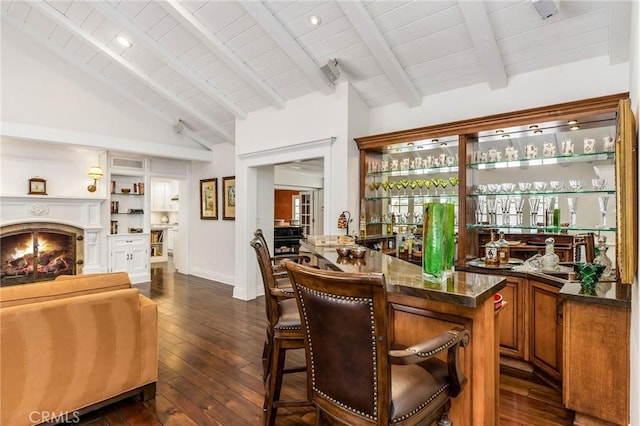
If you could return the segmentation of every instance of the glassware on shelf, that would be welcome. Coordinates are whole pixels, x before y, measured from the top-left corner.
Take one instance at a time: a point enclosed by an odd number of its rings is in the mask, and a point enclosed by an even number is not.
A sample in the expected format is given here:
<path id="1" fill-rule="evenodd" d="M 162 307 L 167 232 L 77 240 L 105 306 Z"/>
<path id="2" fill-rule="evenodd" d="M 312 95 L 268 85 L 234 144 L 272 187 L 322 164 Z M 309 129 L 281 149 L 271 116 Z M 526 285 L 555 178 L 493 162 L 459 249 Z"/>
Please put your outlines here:
<path id="1" fill-rule="evenodd" d="M 562 181 L 555 181 L 555 180 L 549 182 L 549 185 L 552 191 L 559 192 L 563 190 L 564 188 L 564 182 Z"/>
<path id="2" fill-rule="evenodd" d="M 567 200 L 570 213 L 570 226 L 574 228 L 577 224 L 576 215 L 577 217 L 577 212 L 578 198 L 576 197 L 568 197 Z"/>
<path id="3" fill-rule="evenodd" d="M 601 224 L 600 224 L 602 228 L 607 228 L 607 210 L 609 198 L 608 196 L 599 196 L 598 198 L 601 216 Z"/>
<path id="4" fill-rule="evenodd" d="M 536 192 L 543 192 L 546 190 L 547 186 L 547 182 L 541 181 L 536 181 L 534 182 L 533 183 L 533 187 Z"/>
<path id="5" fill-rule="evenodd" d="M 530 226 L 532 227 L 536 227 L 537 225 L 537 220 L 536 220 L 540 203 L 541 198 L 539 197 L 529 197 L 530 215 Z"/>
<path id="6" fill-rule="evenodd" d="M 532 186 L 531 182 L 519 182 L 518 184 L 518 188 L 520 192 L 530 192 L 532 187 Z"/>
<path id="7" fill-rule="evenodd" d="M 459 183 L 459 177 L 455 176 L 456 177 L 451 177 L 450 176 L 449 181 L 452 187 L 452 192 L 454 196 L 456 192 L 455 189 L 455 185 L 456 187 Z"/>
<path id="8" fill-rule="evenodd" d="M 418 185 L 418 184 L 417 180 L 413 180 L 409 182 L 409 187 L 411 188 L 412 192 L 412 196 L 415 196 L 415 189 Z"/>
<path id="9" fill-rule="evenodd" d="M 407 191 L 406 190 L 410 182 L 408 179 L 404 179 L 400 181 L 400 183 L 404 191 L 403 194 L 406 198 L 407 195 Z"/>
<path id="10" fill-rule="evenodd" d="M 383 192 L 384 190 L 387 194 L 387 196 L 391 194 L 389 192 L 392 187 L 393 187 L 393 183 L 389 181 L 386 181 L 382 183 Z"/>
<path id="11" fill-rule="evenodd" d="M 510 226 L 509 219 L 510 203 L 510 199 L 507 195 L 507 197 L 502 198 L 499 200 L 500 204 L 500 210 L 502 214 L 502 225 L 505 226 Z"/>
<path id="12" fill-rule="evenodd" d="M 475 201 L 475 213 L 476 223 L 480 225 L 483 221 L 483 215 L 485 214 L 486 208 L 486 199 L 482 198 L 477 198 Z"/>
<path id="13" fill-rule="evenodd" d="M 502 192 L 509 194 L 513 193 L 515 191 L 516 185 L 513 183 L 503 183 L 502 182 L 501 187 Z"/>
<path id="14" fill-rule="evenodd" d="M 548 198 L 548 200 L 545 204 L 545 225 L 548 226 L 552 226 L 554 223 L 554 212 L 556 208 L 557 200 L 555 196 L 553 196 Z"/>
<path id="15" fill-rule="evenodd" d="M 540 259 L 543 270 L 552 271 L 556 269 L 559 263 L 559 256 L 555 252 L 554 247 L 555 239 L 550 237 L 545 240 L 545 253 Z"/>
<path id="16" fill-rule="evenodd" d="M 439 183 L 439 184 L 442 188 L 442 194 L 440 195 L 445 195 L 446 193 L 446 187 L 448 186 L 449 182 L 447 179 L 442 178 L 438 179 Z"/>
<path id="17" fill-rule="evenodd" d="M 378 191 L 382 184 L 382 182 L 376 181 L 374 179 L 373 185 L 375 192 L 375 197 L 378 198 Z"/>
<path id="18" fill-rule="evenodd" d="M 584 181 L 582 180 L 569 180 L 569 185 L 571 189 L 575 191 L 581 191 L 584 185 Z"/>
<path id="19" fill-rule="evenodd" d="M 612 275 L 613 266 L 612 261 L 607 255 L 608 248 L 606 244 L 607 239 L 605 235 L 601 235 L 598 239 L 597 251 L 598 253 L 596 257 L 594 258 L 593 263 L 597 265 L 603 265 L 605 268 L 602 276 L 609 277 Z"/>
<path id="20" fill-rule="evenodd" d="M 513 199 L 513 201 L 515 205 L 516 215 L 516 225 L 518 226 L 522 226 L 523 224 L 523 212 L 525 203 L 525 199 L 522 197 L 517 197 Z"/>
<path id="21" fill-rule="evenodd" d="M 427 196 L 430 195 L 430 188 L 433 184 L 433 180 L 429 179 L 425 179 L 427 180 L 424 180 L 424 187 L 426 188 L 427 192 Z"/>
<path id="22" fill-rule="evenodd" d="M 491 197 L 487 199 L 487 205 L 488 219 L 489 225 L 496 225 L 497 223 L 497 200 L 495 197 Z"/>
<path id="23" fill-rule="evenodd" d="M 419 179 L 417 180 L 416 181 L 417 185 L 419 189 L 419 195 L 422 196 L 423 194 L 422 188 L 423 189 L 425 185 L 425 180 L 423 179 Z"/>
<path id="24" fill-rule="evenodd" d="M 487 187 L 487 192 L 494 194 L 499 193 L 501 189 L 501 184 L 488 184 Z"/>
<path id="25" fill-rule="evenodd" d="M 606 188 L 607 180 L 605 179 L 592 179 L 592 185 L 594 190 L 604 190 L 605 186 Z"/>

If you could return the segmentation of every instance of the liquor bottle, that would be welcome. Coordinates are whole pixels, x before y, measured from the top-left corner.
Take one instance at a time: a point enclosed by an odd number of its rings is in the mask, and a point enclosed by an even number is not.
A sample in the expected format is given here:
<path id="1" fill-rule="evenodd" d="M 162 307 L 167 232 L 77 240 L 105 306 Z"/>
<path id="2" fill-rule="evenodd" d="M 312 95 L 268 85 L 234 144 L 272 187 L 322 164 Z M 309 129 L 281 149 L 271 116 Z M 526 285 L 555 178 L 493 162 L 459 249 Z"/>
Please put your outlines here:
<path id="1" fill-rule="evenodd" d="M 495 241 L 493 230 L 491 233 L 491 239 L 485 246 L 485 266 L 487 267 L 498 268 L 500 263 L 499 259 L 498 250 L 498 245 Z"/>
<path id="2" fill-rule="evenodd" d="M 365 238 L 366 236 L 366 220 L 365 203 L 365 199 L 361 200 L 360 211 L 360 219 L 359 224 L 360 238 Z"/>
<path id="3" fill-rule="evenodd" d="M 510 248 L 509 244 L 504 237 L 504 233 L 502 230 L 499 235 L 500 237 L 497 242 L 498 246 L 498 256 L 500 264 L 508 264 L 510 256 Z"/>

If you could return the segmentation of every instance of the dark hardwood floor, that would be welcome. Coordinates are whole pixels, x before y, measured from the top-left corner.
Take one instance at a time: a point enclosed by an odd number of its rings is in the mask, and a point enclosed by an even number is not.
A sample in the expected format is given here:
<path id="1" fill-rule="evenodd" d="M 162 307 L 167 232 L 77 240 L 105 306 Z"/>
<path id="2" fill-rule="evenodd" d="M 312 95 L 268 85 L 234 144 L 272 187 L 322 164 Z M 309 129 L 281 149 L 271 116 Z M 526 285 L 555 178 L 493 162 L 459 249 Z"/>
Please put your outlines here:
<path id="1" fill-rule="evenodd" d="M 80 425 L 261 425 L 262 419 L 263 391 L 261 357 L 264 334 L 265 315 L 263 298 L 248 302 L 232 299 L 232 287 L 204 279 L 174 273 L 167 263 L 152 264 L 152 283 L 135 287 L 158 303 L 159 317 L 159 376 L 156 399 L 143 403 L 130 398 L 81 417 Z M 561 394 L 543 383 L 527 380 L 531 378 L 502 374 L 500 382 L 500 426 L 529 425 L 572 425 L 573 413 L 562 408 Z M 315 415 L 311 408 L 278 409 L 277 425 L 314 425 Z M 285 378 L 283 396 L 298 397 L 304 395 L 304 374 L 292 374 Z M 298 351 L 287 362 L 298 364 L 304 361 L 304 352 Z"/>

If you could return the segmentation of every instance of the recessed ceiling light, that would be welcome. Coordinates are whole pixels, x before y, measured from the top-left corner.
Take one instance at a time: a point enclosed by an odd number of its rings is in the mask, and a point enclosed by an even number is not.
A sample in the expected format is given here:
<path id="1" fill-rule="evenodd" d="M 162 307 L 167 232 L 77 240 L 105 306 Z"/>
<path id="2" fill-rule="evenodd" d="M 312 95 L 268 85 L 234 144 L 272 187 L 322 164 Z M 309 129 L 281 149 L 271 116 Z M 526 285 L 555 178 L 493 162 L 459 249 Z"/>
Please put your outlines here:
<path id="1" fill-rule="evenodd" d="M 506 134 L 502 135 L 502 138 L 510 138 L 510 135 L 509 134 Z"/>
<path id="2" fill-rule="evenodd" d="M 538 129 L 540 127 L 537 125 L 531 125 L 530 124 L 529 129 L 534 130 L 534 129 Z"/>
<path id="3" fill-rule="evenodd" d="M 117 42 L 123 46 L 128 48 L 132 46 L 131 42 L 124 36 L 122 35 L 117 35 L 116 38 Z"/>
<path id="4" fill-rule="evenodd" d="M 496 134 L 500 134 L 504 133 L 504 130 L 500 129 L 499 129 L 495 131 Z"/>
<path id="5" fill-rule="evenodd" d="M 415 144 L 412 142 L 410 142 L 406 145 L 408 146 L 412 146 Z"/>
<path id="6" fill-rule="evenodd" d="M 570 130 L 576 130 L 580 129 L 580 126 L 578 125 L 574 125 L 570 127 Z"/>
<path id="7" fill-rule="evenodd" d="M 431 143 L 432 141 L 432 143 L 436 143 L 440 141 L 437 139 L 432 139 Z"/>
<path id="8" fill-rule="evenodd" d="M 447 147 L 447 143 L 444 143 L 444 142 L 439 145 L 442 147 Z"/>
<path id="9" fill-rule="evenodd" d="M 576 120 L 569 120 L 568 123 L 570 125 L 574 125 L 578 123 L 578 121 Z"/>
<path id="10" fill-rule="evenodd" d="M 309 22 L 313 25 L 316 26 L 322 24 L 322 20 L 321 17 L 315 15 L 311 15 L 309 18 Z"/>
<path id="11" fill-rule="evenodd" d="M 541 134 L 544 132 L 541 130 L 536 130 L 532 133 L 537 134 Z"/>
<path id="12" fill-rule="evenodd" d="M 422 149 L 425 147 L 422 146 L 418 146 L 417 149 Z"/>

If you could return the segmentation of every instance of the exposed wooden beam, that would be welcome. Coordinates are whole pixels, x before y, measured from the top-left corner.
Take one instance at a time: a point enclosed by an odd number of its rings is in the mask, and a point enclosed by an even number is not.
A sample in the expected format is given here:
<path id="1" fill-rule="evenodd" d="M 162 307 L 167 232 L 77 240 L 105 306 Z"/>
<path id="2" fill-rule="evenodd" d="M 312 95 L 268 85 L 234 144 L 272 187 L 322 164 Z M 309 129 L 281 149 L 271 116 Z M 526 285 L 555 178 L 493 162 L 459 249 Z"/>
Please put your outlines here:
<path id="1" fill-rule="evenodd" d="M 194 109 L 181 98 L 156 82 L 147 75 L 140 69 L 132 64 L 87 32 L 73 23 L 56 9 L 50 6 L 43 1 L 29 1 L 28 4 L 63 28 L 81 39 L 107 57 L 115 64 L 119 65 L 123 70 L 132 75 L 170 102 L 193 116 L 203 124 L 222 136 L 227 142 L 234 143 L 234 137 L 221 126 L 202 113 Z"/>
<path id="2" fill-rule="evenodd" d="M 126 16 L 115 9 L 108 3 L 101 1 L 92 1 L 88 3 L 97 11 L 108 19 L 124 29 L 134 37 L 137 42 L 141 42 L 148 48 L 152 50 L 154 54 L 160 58 L 179 75 L 201 90 L 220 104 L 237 118 L 245 119 L 248 113 L 242 109 L 212 84 L 196 73 L 182 61 L 173 55 L 158 42 L 146 32 L 142 30 Z"/>
<path id="3" fill-rule="evenodd" d="M 338 2 L 343 11 L 375 58 L 384 71 L 386 75 L 407 105 L 411 107 L 415 107 L 420 105 L 422 100 L 422 96 L 412 83 L 407 75 L 405 71 L 363 4 L 355 1 Z"/>
<path id="4" fill-rule="evenodd" d="M 494 90 L 507 87 L 507 77 L 504 64 L 487 14 L 485 5 L 482 0 L 475 1 L 459 0 L 458 3 L 461 10 L 474 46 L 477 58 L 481 65 L 490 88 Z"/>
<path id="5" fill-rule="evenodd" d="M 609 35 L 609 60 L 611 65 L 627 62 L 629 59 L 631 22 L 632 2 L 622 1 L 608 1 Z"/>
<path id="6" fill-rule="evenodd" d="M 282 97 L 265 81 L 237 55 L 230 49 L 203 24 L 197 19 L 183 6 L 178 1 L 172 0 L 168 0 L 165 2 L 159 2 L 163 9 L 186 28 L 207 47 L 213 51 L 220 59 L 223 62 L 251 86 L 264 98 L 273 106 L 281 109 L 286 106 L 286 100 Z"/>
<path id="7" fill-rule="evenodd" d="M 239 3 L 248 13 L 265 31 L 285 52 L 291 59 L 303 72 L 319 90 L 326 94 L 330 94 L 334 92 L 335 86 L 325 77 L 320 68 L 316 63 L 293 38 L 291 35 L 273 15 L 261 1 L 243 1 Z"/>
<path id="8" fill-rule="evenodd" d="M 20 21 L 11 15 L 2 13 L 1 16 L 5 23 L 12 25 L 19 31 L 32 38 L 35 42 L 40 44 L 45 48 L 54 52 L 74 66 L 84 71 L 91 77 L 129 100 L 167 124 L 169 129 L 175 122 L 175 117 L 170 116 L 159 111 L 135 96 L 111 80 L 98 73 L 87 64 L 78 61 L 66 51 L 58 46 L 46 44 L 40 35 L 35 33 L 32 29 L 24 25 L 24 22 Z M 183 134 L 210 151 L 215 144 L 208 140 L 202 138 L 197 133 L 185 128 Z"/>

